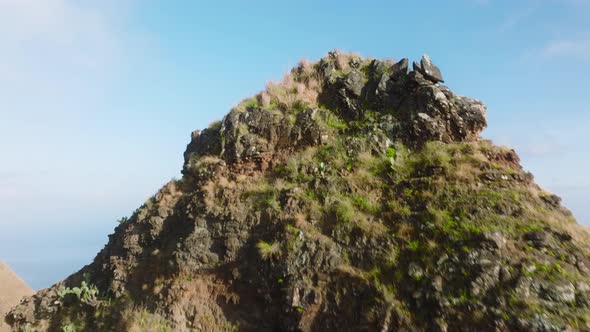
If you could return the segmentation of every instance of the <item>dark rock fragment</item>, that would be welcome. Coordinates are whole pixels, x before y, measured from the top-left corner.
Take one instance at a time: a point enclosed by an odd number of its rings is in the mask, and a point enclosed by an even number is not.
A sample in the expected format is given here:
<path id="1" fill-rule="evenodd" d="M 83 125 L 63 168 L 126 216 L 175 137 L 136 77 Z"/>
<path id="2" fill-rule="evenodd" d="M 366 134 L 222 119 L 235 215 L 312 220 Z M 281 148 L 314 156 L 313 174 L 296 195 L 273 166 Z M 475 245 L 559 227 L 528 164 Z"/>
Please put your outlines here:
<path id="1" fill-rule="evenodd" d="M 428 79 L 436 83 L 440 82 L 444 82 L 440 69 L 435 65 L 432 62 L 429 56 L 427 55 L 423 55 L 420 63 L 421 73 Z"/>
<path id="2" fill-rule="evenodd" d="M 409 63 L 407 58 L 403 58 L 403 59 L 393 65 L 390 69 L 391 73 L 391 77 L 395 79 L 396 78 L 407 75 L 409 67 Z"/>

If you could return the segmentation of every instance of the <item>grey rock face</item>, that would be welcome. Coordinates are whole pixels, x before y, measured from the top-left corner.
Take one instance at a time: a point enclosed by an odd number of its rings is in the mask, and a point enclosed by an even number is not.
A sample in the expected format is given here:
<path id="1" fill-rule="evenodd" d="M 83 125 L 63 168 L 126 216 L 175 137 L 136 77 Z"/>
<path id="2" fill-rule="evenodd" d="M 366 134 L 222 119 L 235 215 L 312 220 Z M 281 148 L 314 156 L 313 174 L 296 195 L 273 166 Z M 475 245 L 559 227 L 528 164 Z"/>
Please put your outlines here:
<path id="1" fill-rule="evenodd" d="M 391 76 L 394 76 L 407 75 L 409 67 L 409 63 L 407 58 L 404 58 L 398 62 L 393 65 L 390 69 L 391 73 L 392 73 Z"/>
<path id="2" fill-rule="evenodd" d="M 546 195 L 541 197 L 549 206 L 554 207 L 559 207 L 561 202 L 561 198 L 559 196 L 555 195 L 551 194 L 553 195 Z"/>
<path id="3" fill-rule="evenodd" d="M 356 97 L 360 97 L 362 92 L 363 86 L 362 77 L 361 75 L 358 71 L 354 70 L 349 73 L 344 81 L 344 85 L 347 90 L 351 95 Z"/>
<path id="4" fill-rule="evenodd" d="M 572 331 L 566 327 L 553 324 L 550 319 L 543 314 L 537 314 L 534 318 L 528 319 L 520 318 L 517 322 L 518 331 L 550 332 L 557 332 Z"/>
<path id="5" fill-rule="evenodd" d="M 413 61 L 412 67 L 414 71 L 419 72 L 421 74 L 423 74 L 423 70 L 421 66 L 421 64 L 416 61 Z"/>
<path id="6" fill-rule="evenodd" d="M 481 101 L 474 99 L 466 97 L 460 97 L 455 99 L 456 105 L 458 108 L 458 115 L 462 118 L 464 127 L 463 131 L 468 135 L 469 132 L 475 133 L 475 132 L 479 133 L 484 129 L 487 123 L 486 120 L 486 107 Z"/>
<path id="7" fill-rule="evenodd" d="M 323 59 L 319 64 L 319 72 L 321 76 L 325 78 L 330 76 L 335 70 L 335 66 L 334 62 Z"/>
<path id="8" fill-rule="evenodd" d="M 432 62 L 429 56 L 427 55 L 423 55 L 420 63 L 421 73 L 428 79 L 436 83 L 440 82 L 444 82 L 440 69 L 435 65 Z"/>
<path id="9" fill-rule="evenodd" d="M 541 295 L 547 300 L 555 302 L 566 303 L 574 303 L 576 300 L 576 296 L 575 292 L 576 290 L 574 286 L 571 282 L 564 281 L 548 285 L 542 289 Z"/>
<path id="10" fill-rule="evenodd" d="M 324 104 L 344 118 L 354 120 L 361 120 L 366 113 L 375 111 L 391 115 L 392 123 L 387 126 L 397 128 L 390 140 L 400 139 L 410 145 L 418 145 L 430 140 L 436 140 L 444 142 L 453 142 L 476 139 L 481 131 L 486 127 L 486 107 L 480 101 L 456 95 L 446 87 L 434 83 L 443 81 L 438 69 L 426 55 L 421 63 L 413 62 L 413 71 L 408 73 L 408 59 L 403 59 L 389 67 L 387 71 L 383 70 L 383 62 L 375 60 L 368 66 L 368 75 L 364 76 L 362 70 L 353 70 L 344 77 L 332 75 L 326 78 L 320 100 Z"/>
<path id="11" fill-rule="evenodd" d="M 497 249 L 503 249 L 506 245 L 507 241 L 503 234 L 499 231 L 495 231 L 493 232 L 484 234 L 484 237 L 489 240 L 492 241 Z"/>
<path id="12" fill-rule="evenodd" d="M 202 131 L 197 130 L 191 133 L 191 140 L 184 153 L 184 168 L 186 169 L 191 160 L 202 155 L 213 154 L 219 154 L 221 151 L 220 129 L 220 122 Z"/>
<path id="13" fill-rule="evenodd" d="M 536 248 L 550 247 L 550 237 L 548 233 L 544 231 L 539 230 L 535 230 L 526 233 L 523 235 L 523 239 L 527 241 L 533 245 Z"/>
<path id="14" fill-rule="evenodd" d="M 305 146 L 318 145 L 328 139 L 327 130 L 320 123 L 325 111 L 314 109 L 305 110 L 294 117 L 281 112 L 262 109 L 253 109 L 243 112 L 234 110 L 228 114 L 224 120 L 220 131 L 224 139 L 221 145 L 221 153 L 228 161 L 233 162 L 255 158 L 265 153 L 274 152 L 283 149 Z"/>
<path id="15" fill-rule="evenodd" d="M 413 71 L 408 72 L 408 59 L 403 59 L 392 65 L 390 61 L 373 60 L 362 69 L 360 65 L 345 73 L 337 70 L 333 57 L 323 59 L 315 68 L 324 85 L 317 101 L 331 111 L 307 110 L 298 114 L 288 114 L 278 110 L 266 109 L 256 106 L 243 110 L 230 112 L 222 122 L 211 126 L 201 132 L 195 130 L 185 152 L 184 173 L 189 168 L 191 159 L 205 155 L 217 156 L 231 163 L 249 159 L 259 159 L 264 155 L 282 150 L 321 144 L 328 138 L 329 128 L 321 121 L 332 111 L 346 121 L 363 121 L 368 114 L 380 113 L 378 126 L 386 136 L 379 140 L 384 142 L 400 140 L 411 146 L 418 146 L 428 141 L 456 142 L 476 139 L 486 126 L 486 107 L 479 100 L 458 96 L 444 86 L 432 83 L 442 82 L 440 71 L 426 55 L 419 62 L 413 62 Z"/>

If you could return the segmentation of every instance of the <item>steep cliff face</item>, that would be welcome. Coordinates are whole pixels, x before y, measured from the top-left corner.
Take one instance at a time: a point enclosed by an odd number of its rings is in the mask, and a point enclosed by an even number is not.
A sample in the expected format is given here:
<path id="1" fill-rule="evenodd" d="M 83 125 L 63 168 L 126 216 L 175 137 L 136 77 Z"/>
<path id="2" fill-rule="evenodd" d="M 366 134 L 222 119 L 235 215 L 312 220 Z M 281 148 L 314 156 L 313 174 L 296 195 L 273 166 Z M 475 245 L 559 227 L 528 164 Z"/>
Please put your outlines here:
<path id="1" fill-rule="evenodd" d="M 182 179 L 168 183 L 129 218 L 122 221 L 93 262 L 64 281 L 27 299 L 6 316 L 14 330 L 162 331 L 590 331 L 590 236 L 560 204 L 559 198 L 536 185 L 531 174 L 524 171 L 515 152 L 479 138 L 486 125 L 486 107 L 479 101 L 457 95 L 443 85 L 441 72 L 426 56 L 409 71 L 408 61 L 382 61 L 333 52 L 316 63 L 301 62 L 281 83 L 270 83 L 264 91 L 236 106 L 223 120 L 193 134 L 186 151 Z"/>

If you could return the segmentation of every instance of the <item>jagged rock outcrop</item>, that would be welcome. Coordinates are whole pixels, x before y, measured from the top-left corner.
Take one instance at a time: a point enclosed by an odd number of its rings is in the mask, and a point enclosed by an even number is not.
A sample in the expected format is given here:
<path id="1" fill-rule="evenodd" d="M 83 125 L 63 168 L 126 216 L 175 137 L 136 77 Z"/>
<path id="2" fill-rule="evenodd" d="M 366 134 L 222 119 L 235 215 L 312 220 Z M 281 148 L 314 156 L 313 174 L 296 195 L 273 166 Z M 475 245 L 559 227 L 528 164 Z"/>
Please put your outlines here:
<path id="1" fill-rule="evenodd" d="M 318 99 L 325 106 L 338 112 L 337 116 L 353 120 L 363 120 L 368 115 L 375 116 L 379 126 L 387 129 L 391 141 L 399 140 L 413 146 L 434 140 L 450 143 L 476 139 L 481 131 L 486 127 L 486 107 L 480 101 L 456 95 L 448 88 L 434 83 L 442 81 L 440 71 L 427 56 L 423 57 L 420 65 L 413 72 L 408 72 L 408 60 L 404 59 L 394 64 L 374 59 L 362 68 L 357 66 L 345 74 L 336 68 L 333 60 L 337 55 L 333 54 L 318 63 L 319 75 L 323 77 L 322 90 Z M 246 111 L 234 109 L 225 117 L 224 121 L 201 133 L 195 132 L 185 153 L 185 165 L 196 156 L 223 153 L 225 161 L 234 162 L 287 148 L 318 145 L 328 138 L 317 121 L 326 121 L 330 114 L 320 109 L 309 108 L 296 115 L 280 111 L 276 108 L 253 108 Z M 221 141 L 214 138 L 220 135 L 225 139 Z"/>
<path id="2" fill-rule="evenodd" d="M 160 331 L 590 331 L 590 254 L 587 229 L 578 225 L 556 196 L 542 190 L 522 168 L 515 151 L 493 145 L 478 135 L 486 126 L 486 107 L 478 100 L 459 96 L 443 85 L 441 72 L 426 55 L 410 72 L 407 58 L 400 61 L 365 59 L 352 54 L 333 52 L 316 63 L 302 62 L 282 82 L 269 84 L 266 90 L 236 106 L 224 119 L 193 135 L 184 155 L 183 178 L 169 183 L 117 227 L 93 262 L 64 281 L 27 299 L 8 314 L 7 321 L 17 330 Z"/>
<path id="3" fill-rule="evenodd" d="M 429 56 L 424 54 L 420 63 L 414 62 L 413 68 L 427 79 L 435 83 L 444 82 L 442 75 L 439 68 L 433 64 Z"/>
<path id="4" fill-rule="evenodd" d="M 364 113 L 375 112 L 382 116 L 381 121 L 396 129 L 392 138 L 413 145 L 432 140 L 439 140 L 445 142 L 454 142 L 474 139 L 486 127 L 486 107 L 480 102 L 473 99 L 457 96 L 448 89 L 435 83 L 442 80 L 439 69 L 425 56 L 420 65 L 411 72 L 406 71 L 408 60 L 404 59 L 393 65 L 374 59 L 365 69 L 366 75 L 355 69 L 343 76 L 333 70 L 326 69 L 323 74 L 328 76 L 324 94 L 319 99 L 330 108 L 340 110 L 343 117 L 355 119 L 363 118 Z M 323 68 L 332 68 L 324 64 Z"/>

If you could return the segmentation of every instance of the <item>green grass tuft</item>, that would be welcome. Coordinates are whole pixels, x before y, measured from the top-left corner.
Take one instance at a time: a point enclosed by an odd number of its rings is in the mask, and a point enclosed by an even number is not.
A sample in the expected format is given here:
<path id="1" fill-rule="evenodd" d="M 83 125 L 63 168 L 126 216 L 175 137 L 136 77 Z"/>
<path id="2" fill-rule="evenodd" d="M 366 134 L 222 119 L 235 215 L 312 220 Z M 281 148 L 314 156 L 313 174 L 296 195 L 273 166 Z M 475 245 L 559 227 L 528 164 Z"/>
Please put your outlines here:
<path id="1" fill-rule="evenodd" d="M 281 253 L 280 243 L 276 242 L 269 243 L 261 240 L 257 243 L 256 247 L 257 247 L 259 253 L 263 260 L 268 260 L 280 258 L 279 257 Z"/>

